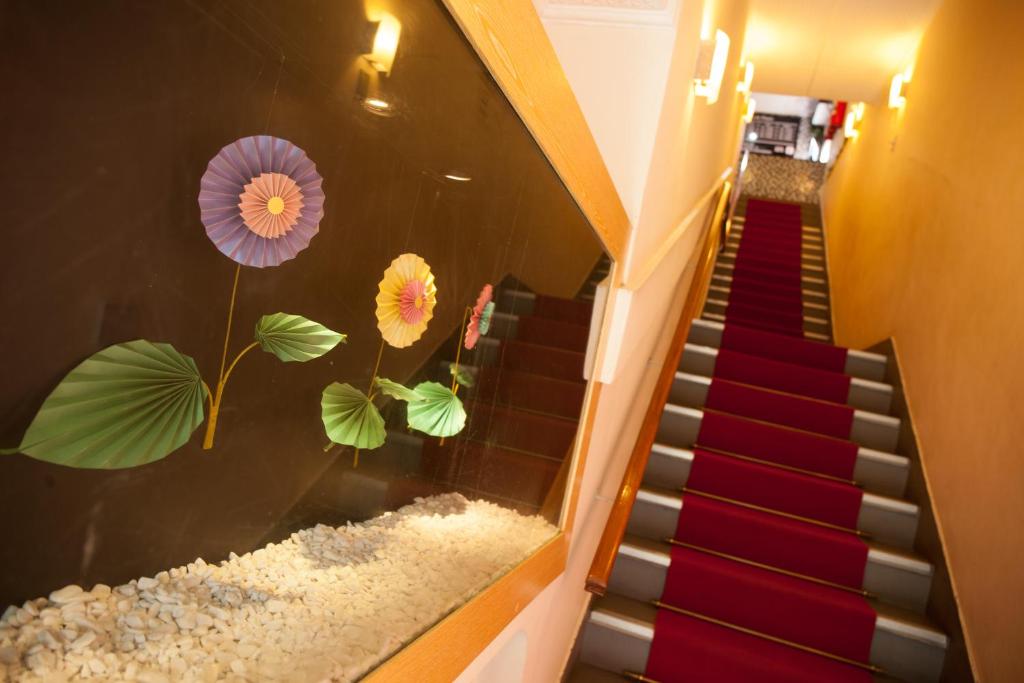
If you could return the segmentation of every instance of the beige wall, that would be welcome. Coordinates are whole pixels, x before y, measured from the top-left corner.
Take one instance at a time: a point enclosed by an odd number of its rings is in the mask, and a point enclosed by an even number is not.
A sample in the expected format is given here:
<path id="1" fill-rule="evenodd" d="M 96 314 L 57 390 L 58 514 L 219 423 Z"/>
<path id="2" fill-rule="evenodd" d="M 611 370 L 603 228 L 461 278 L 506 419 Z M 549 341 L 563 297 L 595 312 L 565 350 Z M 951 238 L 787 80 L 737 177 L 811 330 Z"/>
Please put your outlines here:
<path id="1" fill-rule="evenodd" d="M 1022 404 L 1024 376 L 1024 224 L 1024 169 L 1020 111 L 1024 111 L 1024 59 L 1020 50 L 1020 32 L 1024 24 L 1024 3 L 995 0 L 946 0 L 922 40 L 905 109 L 889 110 L 881 102 L 867 108 L 860 137 L 845 148 L 825 189 L 826 228 L 838 343 L 864 348 L 889 336 L 894 340 L 921 449 L 924 468 L 944 541 L 976 670 L 984 681 L 1024 681 L 1024 479 Z"/>
<path id="2" fill-rule="evenodd" d="M 566 573 L 544 590 L 464 672 L 459 683 L 557 682 L 589 600 L 583 584 L 628 459 L 692 275 L 703 211 L 699 216 L 666 253 L 647 281 L 633 293 L 623 353 L 614 381 L 603 386 L 574 522 Z M 643 199 L 635 207 L 633 234 L 634 264 L 638 270 L 706 193 L 737 153 L 742 98 L 735 89 L 747 7 L 746 0 L 711 0 L 712 25 L 727 31 L 732 39 L 730 58 L 719 102 L 712 106 L 693 98 L 690 83 L 695 66 L 703 2 L 682 2 L 666 64 L 659 67 L 667 76 L 661 91 L 619 90 L 618 97 L 645 92 L 631 111 L 651 109 L 643 119 L 653 137 L 646 166 L 637 169 L 635 158 L 608 153 L 630 145 L 629 115 L 623 110 L 619 122 L 587 109 L 604 107 L 600 76 L 591 72 L 585 80 L 571 77 L 597 48 L 614 54 L 621 46 L 606 42 L 616 33 L 601 23 L 592 28 L 605 42 L 587 41 L 583 25 L 547 27 L 620 194 L 627 188 Z M 527 650 L 524 674 L 512 670 L 509 678 L 495 679 L 491 662 L 501 662 L 520 645 L 521 634 L 526 634 Z M 632 28 L 621 26 L 618 31 L 634 31 L 627 43 L 651 29 L 640 23 Z M 571 44 L 561 41 L 569 30 L 574 33 Z"/>

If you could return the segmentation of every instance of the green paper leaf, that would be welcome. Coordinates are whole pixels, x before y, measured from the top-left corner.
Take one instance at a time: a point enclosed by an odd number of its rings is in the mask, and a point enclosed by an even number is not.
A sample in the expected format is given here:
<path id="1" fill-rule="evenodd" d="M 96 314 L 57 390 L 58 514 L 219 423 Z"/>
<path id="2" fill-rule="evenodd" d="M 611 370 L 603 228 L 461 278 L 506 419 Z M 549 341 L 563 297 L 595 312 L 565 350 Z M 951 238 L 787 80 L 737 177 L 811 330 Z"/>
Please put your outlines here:
<path id="1" fill-rule="evenodd" d="M 161 459 L 186 443 L 193 432 L 203 421 L 206 392 L 194 360 L 180 353 L 170 344 L 136 340 L 107 347 L 91 356 L 69 372 L 47 398 L 26 432 L 18 450 L 36 459 L 75 468 L 112 469 L 134 467 Z"/>
<path id="2" fill-rule="evenodd" d="M 265 352 L 272 353 L 284 362 L 298 361 L 303 362 L 322 356 L 335 347 L 338 343 L 345 342 L 347 337 L 302 316 L 283 313 L 262 316 L 256 325 L 255 338 Z"/>
<path id="3" fill-rule="evenodd" d="M 495 310 L 495 303 L 492 301 L 486 304 L 483 309 L 478 324 L 478 330 L 481 335 L 486 335 L 489 333 L 491 324 Z"/>
<path id="4" fill-rule="evenodd" d="M 334 382 L 324 389 L 322 396 L 322 419 L 327 435 L 333 442 L 362 449 L 375 449 L 384 444 L 386 436 L 384 421 L 377 408 L 366 395 L 348 384 Z"/>
<path id="5" fill-rule="evenodd" d="M 473 387 L 475 382 L 473 375 L 462 365 L 457 366 L 454 364 L 449 364 L 449 373 L 454 377 L 459 385 L 467 387 Z"/>
<path id="6" fill-rule="evenodd" d="M 466 420 L 466 412 L 460 399 L 448 388 L 436 382 L 422 382 L 415 387 L 415 391 L 423 400 L 408 403 L 408 423 L 413 428 L 433 436 L 446 437 L 455 435 L 464 428 Z"/>
<path id="7" fill-rule="evenodd" d="M 382 393 L 396 399 L 409 402 L 421 400 L 422 398 L 416 391 L 394 381 L 385 378 L 375 377 L 375 383 Z"/>

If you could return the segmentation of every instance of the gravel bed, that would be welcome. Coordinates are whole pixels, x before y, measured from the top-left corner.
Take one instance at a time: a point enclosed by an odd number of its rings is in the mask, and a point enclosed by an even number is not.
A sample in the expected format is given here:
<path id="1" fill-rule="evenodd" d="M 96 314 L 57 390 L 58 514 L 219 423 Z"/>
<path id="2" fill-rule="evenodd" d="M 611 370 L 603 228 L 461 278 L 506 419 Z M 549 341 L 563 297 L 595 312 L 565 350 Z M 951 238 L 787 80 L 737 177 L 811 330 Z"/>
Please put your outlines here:
<path id="1" fill-rule="evenodd" d="M 541 517 L 527 517 L 485 501 L 469 501 L 456 493 L 426 498 L 366 522 L 336 528 L 320 525 L 297 532 L 282 542 L 212 565 L 200 560 L 113 588 L 100 584 L 88 591 L 73 585 L 5 611 L 0 619 L 0 681 L 139 681 L 147 683 L 186 681 L 350 681 L 358 678 L 524 558 L 557 531 Z"/>

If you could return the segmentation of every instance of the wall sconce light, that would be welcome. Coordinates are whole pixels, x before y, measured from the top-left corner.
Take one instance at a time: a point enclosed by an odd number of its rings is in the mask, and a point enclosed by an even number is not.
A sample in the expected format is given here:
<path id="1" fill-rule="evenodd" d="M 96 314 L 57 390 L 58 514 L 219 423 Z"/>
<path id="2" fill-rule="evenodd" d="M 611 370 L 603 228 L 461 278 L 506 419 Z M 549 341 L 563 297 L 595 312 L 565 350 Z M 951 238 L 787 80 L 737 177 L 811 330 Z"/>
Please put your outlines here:
<path id="1" fill-rule="evenodd" d="M 711 105 L 717 102 L 728 58 L 730 42 L 729 36 L 721 30 L 716 30 L 714 39 L 701 40 L 700 50 L 694 82 L 694 90 L 696 95 L 705 97 L 707 104 Z"/>
<path id="2" fill-rule="evenodd" d="M 401 31 L 401 23 L 394 17 L 388 14 L 383 14 L 378 22 L 371 51 L 363 56 L 373 67 L 377 71 L 385 75 L 389 75 L 393 65 Z"/>
<path id="3" fill-rule="evenodd" d="M 906 99 L 909 89 L 909 83 L 911 79 L 912 72 L 909 68 L 903 72 L 898 73 L 893 76 L 890 86 L 888 105 L 891 108 L 902 108 L 906 103 Z"/>
<path id="4" fill-rule="evenodd" d="M 844 122 L 844 136 L 849 139 L 854 139 L 858 137 L 860 133 L 858 128 L 860 122 L 863 118 L 865 106 L 866 105 L 862 102 L 849 106 Z"/>
<path id="5" fill-rule="evenodd" d="M 737 91 L 743 93 L 751 93 L 752 82 L 754 75 L 754 63 L 748 60 L 745 64 L 741 73 L 741 79 L 737 86 Z"/>
<path id="6" fill-rule="evenodd" d="M 756 100 L 753 98 L 748 98 L 747 100 L 746 109 L 742 120 L 746 123 L 751 123 L 754 117 L 756 109 Z"/>

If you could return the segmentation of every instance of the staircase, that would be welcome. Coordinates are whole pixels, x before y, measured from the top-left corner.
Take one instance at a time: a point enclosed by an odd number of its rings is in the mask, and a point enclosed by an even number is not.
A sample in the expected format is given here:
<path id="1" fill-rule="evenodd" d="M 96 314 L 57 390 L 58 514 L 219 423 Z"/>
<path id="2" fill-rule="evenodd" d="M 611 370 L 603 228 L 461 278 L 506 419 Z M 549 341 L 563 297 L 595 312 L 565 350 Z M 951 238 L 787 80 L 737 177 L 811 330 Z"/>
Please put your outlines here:
<path id="1" fill-rule="evenodd" d="M 433 490 L 458 491 L 474 498 L 484 498 L 527 514 L 541 513 L 555 519 L 560 509 L 562 483 L 577 430 L 586 385 L 583 370 L 595 284 L 608 275 L 609 261 L 601 259 L 575 300 L 539 295 L 513 282 L 504 283 L 495 295 L 496 307 L 489 335 L 480 338 L 474 351 L 462 353 L 462 364 L 475 379 L 475 385 L 461 390 L 468 416 L 466 429 L 452 440 L 423 439 L 420 476 Z M 441 381 L 450 380 L 449 361 L 442 362 Z"/>
<path id="2" fill-rule="evenodd" d="M 886 357 L 832 346 L 821 228 L 796 205 L 750 200 L 718 256 L 702 318 L 693 321 L 615 564 L 604 596 L 596 599 L 584 624 L 570 681 L 810 682 L 892 680 L 931 682 L 941 678 L 948 638 L 924 617 L 935 568 L 912 550 L 921 511 L 904 497 L 911 462 L 895 451 L 901 422 L 890 414 L 894 388 L 885 383 Z"/>

